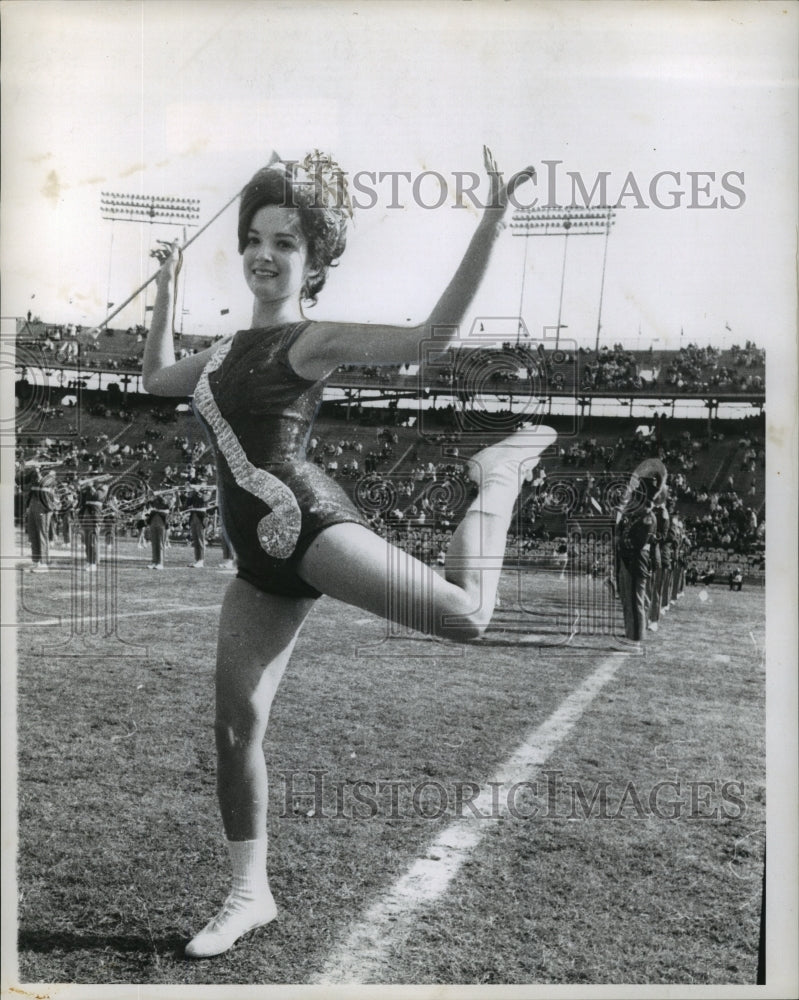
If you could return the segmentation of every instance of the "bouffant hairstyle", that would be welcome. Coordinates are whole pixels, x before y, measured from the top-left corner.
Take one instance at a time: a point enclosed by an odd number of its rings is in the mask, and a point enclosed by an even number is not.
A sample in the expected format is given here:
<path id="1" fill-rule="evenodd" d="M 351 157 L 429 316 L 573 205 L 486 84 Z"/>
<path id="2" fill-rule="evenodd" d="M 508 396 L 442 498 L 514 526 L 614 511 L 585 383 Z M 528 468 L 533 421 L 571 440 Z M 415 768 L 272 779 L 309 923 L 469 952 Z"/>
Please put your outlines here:
<path id="1" fill-rule="evenodd" d="M 297 209 L 308 252 L 309 273 L 301 291 L 303 300 L 313 306 L 325 283 L 329 268 L 335 265 L 346 248 L 346 224 L 351 210 L 343 174 L 330 158 L 317 153 L 307 157 L 302 163 L 278 161 L 259 170 L 245 187 L 240 198 L 238 226 L 238 248 L 240 255 L 244 252 L 252 219 L 259 209 L 272 205 Z"/>

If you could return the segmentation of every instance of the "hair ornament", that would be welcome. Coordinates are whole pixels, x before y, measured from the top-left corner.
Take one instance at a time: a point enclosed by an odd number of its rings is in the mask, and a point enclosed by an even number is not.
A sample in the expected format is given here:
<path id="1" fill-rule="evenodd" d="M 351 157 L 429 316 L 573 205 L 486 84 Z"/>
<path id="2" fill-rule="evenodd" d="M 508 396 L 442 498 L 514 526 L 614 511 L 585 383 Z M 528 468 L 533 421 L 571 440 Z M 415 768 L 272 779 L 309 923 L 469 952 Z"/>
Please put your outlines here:
<path id="1" fill-rule="evenodd" d="M 313 187 L 315 198 L 315 207 L 339 209 L 352 220 L 353 212 L 345 173 L 331 155 L 315 149 L 302 160 L 291 164 L 295 183 L 307 184 Z"/>

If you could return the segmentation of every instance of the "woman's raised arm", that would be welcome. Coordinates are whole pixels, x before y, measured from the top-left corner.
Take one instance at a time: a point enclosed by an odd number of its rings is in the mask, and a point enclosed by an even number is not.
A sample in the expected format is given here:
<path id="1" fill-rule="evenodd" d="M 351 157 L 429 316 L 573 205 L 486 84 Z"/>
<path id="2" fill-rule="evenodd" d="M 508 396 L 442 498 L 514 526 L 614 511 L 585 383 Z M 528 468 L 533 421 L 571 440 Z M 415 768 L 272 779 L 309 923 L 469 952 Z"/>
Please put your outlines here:
<path id="1" fill-rule="evenodd" d="M 172 335 L 176 283 L 181 261 L 181 252 L 175 243 L 167 250 L 153 252 L 162 263 L 157 279 L 157 291 L 153 311 L 153 317 L 145 345 L 142 370 L 144 390 L 155 395 L 182 398 L 192 395 L 203 369 L 219 347 L 218 343 L 203 351 L 176 362 Z"/>
<path id="2" fill-rule="evenodd" d="M 490 150 L 484 147 L 484 161 L 491 183 L 491 196 L 458 268 L 425 322 L 415 326 L 401 326 L 378 324 L 348 324 L 321 322 L 314 325 L 308 336 L 298 338 L 291 350 L 291 362 L 298 373 L 310 378 L 322 377 L 342 364 L 399 364 L 418 360 L 419 344 L 432 339 L 441 340 L 442 350 L 457 338 L 458 330 L 486 273 L 493 248 L 497 238 L 504 228 L 504 219 L 512 190 L 526 178 L 535 178 L 534 168 L 529 167 L 513 176 L 509 185 L 503 183 Z"/>

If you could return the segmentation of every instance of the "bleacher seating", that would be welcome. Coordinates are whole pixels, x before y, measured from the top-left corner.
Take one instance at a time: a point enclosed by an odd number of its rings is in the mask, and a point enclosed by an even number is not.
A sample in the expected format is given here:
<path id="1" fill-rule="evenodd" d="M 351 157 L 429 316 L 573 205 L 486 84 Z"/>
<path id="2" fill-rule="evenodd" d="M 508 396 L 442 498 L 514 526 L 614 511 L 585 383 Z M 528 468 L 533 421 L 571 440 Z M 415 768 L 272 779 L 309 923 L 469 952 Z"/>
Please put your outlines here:
<path id="1" fill-rule="evenodd" d="M 507 343 L 495 349 L 478 348 L 449 351 L 429 357 L 421 374 L 416 366 L 346 367 L 333 375 L 332 386 L 360 389 L 368 388 L 399 392 L 435 392 L 468 391 L 476 383 L 507 392 L 541 391 L 555 396 L 640 397 L 670 397 L 763 400 L 765 389 L 765 352 L 751 344 L 719 351 L 690 344 L 678 351 L 626 350 L 619 345 L 593 350 L 564 351 L 523 342 L 518 345 Z M 75 367 L 69 344 L 77 345 L 81 367 L 88 372 L 113 372 L 134 377 L 140 374 L 146 332 L 143 328 L 91 330 L 33 320 L 17 320 L 17 342 L 39 346 L 50 368 Z M 219 337 L 195 337 L 184 334 L 177 339 L 176 351 L 190 353 L 205 349 Z"/>
<path id="2" fill-rule="evenodd" d="M 375 512 L 375 528 L 397 534 L 396 512 L 403 512 L 405 534 L 414 545 L 456 522 L 474 493 L 464 474 L 463 459 L 493 439 L 453 420 L 453 407 L 444 400 L 435 405 L 436 392 L 461 394 L 474 386 L 503 398 L 531 378 L 552 394 L 579 394 L 585 371 L 621 372 L 625 363 L 639 381 L 645 372 L 644 386 L 622 390 L 593 385 L 588 394 L 635 395 L 661 389 L 675 399 L 683 389 L 671 383 L 687 365 L 697 374 L 688 391 L 723 395 L 730 373 L 761 381 L 765 374 L 763 352 L 748 343 L 746 348 L 722 352 L 690 347 L 680 352 L 624 352 L 619 346 L 599 352 L 530 351 L 506 343 L 494 356 L 490 351 L 448 352 L 432 360 L 421 383 L 413 366 L 340 370 L 333 382 L 351 389 L 348 402 L 326 402 L 314 431 L 318 446 L 309 457 L 325 467 L 359 503 L 366 476 L 375 474 L 396 487 L 396 506 Z M 590 475 L 605 489 L 609 477 L 622 480 L 646 454 L 660 454 L 666 462 L 681 512 L 706 543 L 707 564 L 725 565 L 732 557 L 750 559 L 750 569 L 762 559 L 762 540 L 739 553 L 742 542 L 737 537 L 725 547 L 708 511 L 719 511 L 718 496 L 736 496 L 736 510 L 751 508 L 762 523 L 765 503 L 765 470 L 762 420 L 715 422 L 711 434 L 709 421 L 671 419 L 655 410 L 646 435 L 634 433 L 629 417 L 584 419 L 578 435 L 573 420 L 555 416 L 546 418 L 561 434 L 556 450 L 544 460 L 548 483 L 570 483 L 580 496 Z M 214 473 L 204 436 L 184 403 L 140 394 L 136 378 L 122 388 L 122 378 L 105 391 L 83 388 L 78 427 L 59 397 L 76 391 L 66 380 L 58 391 L 50 386 L 41 402 L 31 398 L 31 390 L 18 382 L 22 415 L 18 422 L 18 458 L 60 462 L 65 473 L 104 472 L 144 477 L 154 486 L 185 482 L 190 467 L 211 483 Z M 145 334 L 141 328 L 98 332 L 34 323 L 18 323 L 21 366 L 47 365 L 50 370 L 73 371 L 77 343 L 82 367 L 96 373 L 138 375 Z M 554 558 L 565 530 L 565 511 L 543 497 L 541 486 L 524 485 L 515 529 L 524 544 Z M 378 387 L 387 406 L 370 405 L 356 390 Z M 183 339 L 177 349 L 191 352 L 205 348 L 212 340 Z M 420 398 L 419 409 L 403 410 L 396 403 L 402 395 Z M 444 479 L 455 485 L 448 510 L 440 497 Z M 739 379 L 738 394 L 756 403 L 760 396 Z M 67 444 L 57 442 L 68 427 Z M 711 385 L 719 371 L 724 379 Z M 587 500 L 584 513 L 594 513 Z"/>

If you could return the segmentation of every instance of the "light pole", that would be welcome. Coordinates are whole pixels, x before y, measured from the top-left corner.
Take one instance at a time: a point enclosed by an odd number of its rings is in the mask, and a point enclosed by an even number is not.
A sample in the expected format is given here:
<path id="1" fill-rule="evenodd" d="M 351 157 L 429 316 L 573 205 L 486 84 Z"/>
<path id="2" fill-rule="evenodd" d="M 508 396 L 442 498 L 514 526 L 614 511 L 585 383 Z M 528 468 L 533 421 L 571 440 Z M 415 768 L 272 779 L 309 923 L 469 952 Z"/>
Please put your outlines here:
<path id="1" fill-rule="evenodd" d="M 574 206 L 544 206 L 520 209 L 513 214 L 510 226 L 513 235 L 528 238 L 532 236 L 563 236 L 564 247 L 559 302 L 556 341 L 563 326 L 561 322 L 569 235 L 605 235 L 605 242 L 597 324 L 596 347 L 598 351 L 608 243 L 610 229 L 615 223 L 615 212 L 611 207 L 603 206 L 593 209 Z M 524 288 L 524 273 L 521 287 Z M 525 251 L 525 271 L 527 256 Z"/>
<path id="2" fill-rule="evenodd" d="M 605 225 L 605 236 L 601 280 L 596 333 L 595 352 L 599 352 L 599 347 L 601 324 L 601 319 L 605 279 L 608 246 L 611 227 L 615 222 L 615 214 L 611 208 L 606 209 L 607 215 Z"/>
<path id="3" fill-rule="evenodd" d="M 562 326 L 562 310 L 565 280 L 568 240 L 571 224 L 569 219 L 563 220 L 564 236 L 564 241 L 563 256 L 561 280 L 556 335 L 556 351 L 559 347 L 559 340 L 560 330 Z"/>
<path id="4" fill-rule="evenodd" d="M 143 195 L 101 192 L 101 217 L 112 222 L 108 283 L 108 308 L 111 308 L 110 294 L 111 284 L 111 257 L 113 249 L 114 222 L 118 221 L 180 226 L 183 228 L 184 242 L 187 227 L 197 227 L 200 214 L 200 200 L 193 198 L 179 198 L 167 196 Z"/>

